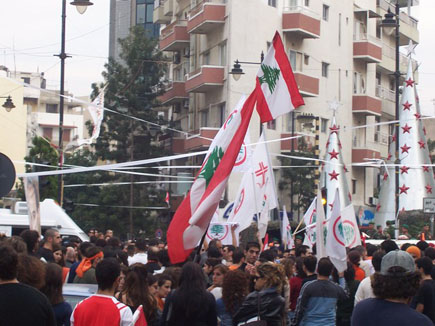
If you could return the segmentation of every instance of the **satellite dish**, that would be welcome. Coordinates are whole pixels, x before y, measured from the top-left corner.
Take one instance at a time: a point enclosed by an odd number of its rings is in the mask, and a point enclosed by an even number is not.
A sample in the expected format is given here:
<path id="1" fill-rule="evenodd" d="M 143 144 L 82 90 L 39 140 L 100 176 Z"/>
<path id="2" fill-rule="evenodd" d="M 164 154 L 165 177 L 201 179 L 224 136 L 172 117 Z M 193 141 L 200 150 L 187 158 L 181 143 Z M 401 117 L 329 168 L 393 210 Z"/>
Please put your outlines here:
<path id="1" fill-rule="evenodd" d="M 2 197 L 8 194 L 12 188 L 14 184 L 16 178 L 16 174 L 14 166 L 11 160 L 5 155 L 1 153 L 0 154 L 0 197 Z"/>

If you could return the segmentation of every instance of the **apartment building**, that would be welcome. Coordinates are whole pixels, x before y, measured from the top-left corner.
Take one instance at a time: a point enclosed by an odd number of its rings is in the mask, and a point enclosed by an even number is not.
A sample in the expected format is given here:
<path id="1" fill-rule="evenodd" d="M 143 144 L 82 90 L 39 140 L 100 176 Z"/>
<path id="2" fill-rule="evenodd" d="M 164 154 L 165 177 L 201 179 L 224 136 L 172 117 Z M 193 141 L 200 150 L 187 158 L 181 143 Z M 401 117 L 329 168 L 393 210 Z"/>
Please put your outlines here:
<path id="1" fill-rule="evenodd" d="M 155 3 L 153 21 L 161 25 L 160 48 L 173 58 L 167 77 L 169 81 L 165 93 L 161 96 L 162 110 L 175 128 L 188 132 L 190 136 L 174 133 L 161 139 L 175 153 L 179 153 L 203 150 L 209 146 L 208 138 L 213 138 L 229 113 L 243 94 L 249 94 L 253 89 L 262 51 L 266 53 L 276 30 L 280 32 L 305 104 L 295 113 L 280 117 L 265 126 L 267 140 L 289 137 L 294 124 L 294 132 L 314 135 L 315 131 L 308 117 L 317 117 L 320 122 L 320 156 L 324 155 L 332 112 L 328 107 L 328 102 L 336 99 L 341 104 L 337 114 L 345 165 L 349 166 L 347 177 L 355 208 L 374 210 L 375 195 L 378 189 L 378 170 L 351 165 L 375 158 L 386 158 L 391 127 L 387 125 L 376 126 L 372 124 L 394 120 L 394 99 L 395 42 L 394 35 L 387 34 L 379 24 L 390 7 L 393 12 L 395 1 L 383 0 L 350 0 L 344 1 L 312 0 L 161 0 Z M 415 43 L 419 42 L 418 22 L 412 16 L 412 6 L 419 5 L 417 1 L 399 0 L 400 12 L 400 45 L 405 46 L 411 40 Z M 280 166 L 279 155 L 290 153 L 291 145 L 289 140 L 270 143 L 269 148 L 274 166 Z M 234 199 L 240 177 L 234 174 L 230 180 L 226 194 L 229 201 Z M 254 112 L 250 128 L 251 141 L 255 142 L 259 135 L 259 116 Z M 240 60 L 244 74 L 236 81 L 230 73 L 235 60 Z M 280 192 L 279 197 L 280 203 L 289 207 L 289 192 Z M 171 189 L 172 193 L 181 195 L 186 188 L 184 184 Z M 400 68 L 405 73 L 408 59 L 401 54 Z M 177 169 L 179 175 L 193 175 L 192 169 Z M 199 165 L 204 157 L 196 157 L 189 164 Z M 275 169 L 276 181 L 280 179 L 281 170 Z M 307 142 L 313 142 L 313 137 L 306 136 Z M 173 165 L 181 165 L 185 162 L 177 162 Z"/>

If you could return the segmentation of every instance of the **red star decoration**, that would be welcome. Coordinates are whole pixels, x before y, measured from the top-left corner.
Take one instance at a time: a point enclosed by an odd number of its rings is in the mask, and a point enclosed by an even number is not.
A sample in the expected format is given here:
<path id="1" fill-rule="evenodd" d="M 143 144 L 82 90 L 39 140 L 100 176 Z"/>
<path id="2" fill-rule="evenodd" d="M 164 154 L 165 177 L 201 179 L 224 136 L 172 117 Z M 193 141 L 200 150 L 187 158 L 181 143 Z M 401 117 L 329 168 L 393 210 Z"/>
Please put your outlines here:
<path id="1" fill-rule="evenodd" d="M 421 140 L 417 143 L 420 145 L 420 149 L 424 149 L 425 147 L 425 142 L 422 140 Z"/>
<path id="2" fill-rule="evenodd" d="M 405 144 L 404 146 L 400 147 L 402 151 L 402 154 L 406 152 L 407 153 L 409 153 L 409 149 L 412 147 L 410 147 Z"/>
<path id="3" fill-rule="evenodd" d="M 404 82 L 406 82 L 406 87 L 410 86 L 413 87 L 413 85 L 415 82 L 410 78 Z"/>
<path id="4" fill-rule="evenodd" d="M 333 133 L 334 133 L 338 134 L 339 128 L 338 126 L 334 124 L 333 126 L 329 128 L 330 130 L 331 135 Z"/>
<path id="5" fill-rule="evenodd" d="M 334 148 L 332 152 L 327 152 L 331 155 L 331 159 L 338 159 L 338 156 L 339 152 L 336 152 Z"/>
<path id="6" fill-rule="evenodd" d="M 426 185 L 425 187 L 428 194 L 430 194 L 428 193 L 432 194 L 432 187 L 430 185 Z"/>
<path id="7" fill-rule="evenodd" d="M 399 187 L 400 191 L 400 194 L 404 193 L 407 194 L 407 190 L 409 190 L 409 187 L 406 187 L 406 186 L 404 183 L 402 187 Z"/>
<path id="8" fill-rule="evenodd" d="M 395 142 L 396 141 L 396 137 L 395 133 L 392 137 L 392 142 Z"/>
<path id="9" fill-rule="evenodd" d="M 376 211 L 379 212 L 379 211 L 381 207 L 381 206 L 379 203 L 376 207 Z"/>
<path id="10" fill-rule="evenodd" d="M 400 166 L 401 174 L 405 173 L 408 174 L 409 167 L 405 166 L 402 166 L 401 168 Z"/>
<path id="11" fill-rule="evenodd" d="M 330 180 L 332 181 L 334 179 L 338 181 L 338 179 L 339 173 L 336 173 L 336 172 L 334 169 L 332 173 L 328 173 L 331 178 Z"/>
<path id="12" fill-rule="evenodd" d="M 392 158 L 392 154 L 390 153 L 389 152 L 387 159 L 388 160 L 390 160 Z"/>
<path id="13" fill-rule="evenodd" d="M 414 114 L 414 115 L 418 121 L 421 117 L 421 114 L 417 113 Z"/>
<path id="14" fill-rule="evenodd" d="M 386 171 L 383 176 L 383 179 L 384 181 L 388 179 L 388 174 Z"/>
<path id="15" fill-rule="evenodd" d="M 410 129 L 412 129 L 412 128 L 410 125 L 409 127 L 407 123 L 404 127 L 400 127 L 403 129 L 403 133 L 410 133 Z"/>
<path id="16" fill-rule="evenodd" d="M 412 105 L 412 104 L 407 101 L 406 103 L 402 104 L 404 108 L 403 107 L 404 112 L 405 110 L 409 110 L 410 112 L 410 109 Z"/>
<path id="17" fill-rule="evenodd" d="M 429 172 L 429 166 L 424 166 L 422 167 L 424 172 Z"/>

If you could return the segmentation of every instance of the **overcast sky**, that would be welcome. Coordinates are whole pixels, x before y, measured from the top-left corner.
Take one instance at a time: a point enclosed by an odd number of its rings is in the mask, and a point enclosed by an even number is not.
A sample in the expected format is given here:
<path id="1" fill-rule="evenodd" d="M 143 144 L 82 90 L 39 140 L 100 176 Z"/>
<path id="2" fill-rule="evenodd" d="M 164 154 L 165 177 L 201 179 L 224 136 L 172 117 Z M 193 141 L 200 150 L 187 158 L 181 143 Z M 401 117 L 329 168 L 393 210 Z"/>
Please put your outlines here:
<path id="1" fill-rule="evenodd" d="M 59 59 L 52 55 L 60 53 L 61 23 L 61 0 L 29 0 L 9 1 L 3 0 L 0 9 L 0 65 L 6 65 L 10 70 L 25 71 L 36 71 L 45 72 L 49 88 L 59 88 Z M 88 8 L 84 15 L 79 15 L 74 6 L 68 5 L 71 0 L 67 0 L 66 45 L 66 52 L 73 55 L 66 62 L 66 89 L 72 92 L 76 96 L 89 94 L 91 90 L 90 86 L 92 82 L 102 81 L 101 72 L 108 55 L 109 23 L 109 16 L 110 0 L 93 0 L 94 5 Z M 412 16 L 419 18 L 420 44 L 416 49 L 417 59 L 421 64 L 420 69 L 419 90 L 423 113 L 434 115 L 435 63 L 435 42 L 433 41 L 435 32 L 435 0 L 420 0 L 420 6 L 412 8 Z"/>

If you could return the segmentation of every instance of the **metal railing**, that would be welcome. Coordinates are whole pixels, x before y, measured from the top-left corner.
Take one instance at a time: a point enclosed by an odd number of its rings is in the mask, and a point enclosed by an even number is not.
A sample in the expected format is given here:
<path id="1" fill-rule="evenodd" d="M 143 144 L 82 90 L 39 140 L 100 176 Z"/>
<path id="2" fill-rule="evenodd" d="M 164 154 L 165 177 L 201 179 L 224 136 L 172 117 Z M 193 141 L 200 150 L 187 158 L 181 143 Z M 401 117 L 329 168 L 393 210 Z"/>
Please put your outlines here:
<path id="1" fill-rule="evenodd" d="M 284 3 L 283 12 L 286 13 L 301 13 L 306 14 L 314 18 L 318 19 L 320 18 L 320 14 L 310 9 L 308 8 L 310 7 L 305 6 L 305 0 L 285 0 Z"/>
<path id="2" fill-rule="evenodd" d="M 394 102 L 395 102 L 395 91 L 381 86 L 377 84 L 376 89 L 376 94 L 375 92 L 376 97 Z"/>
<path id="3" fill-rule="evenodd" d="M 353 36 L 353 40 L 356 41 L 367 41 L 373 43 L 378 46 L 381 47 L 382 45 L 382 40 L 374 36 L 370 35 L 369 35 L 366 33 L 361 33 L 359 34 L 354 34 Z"/>

